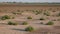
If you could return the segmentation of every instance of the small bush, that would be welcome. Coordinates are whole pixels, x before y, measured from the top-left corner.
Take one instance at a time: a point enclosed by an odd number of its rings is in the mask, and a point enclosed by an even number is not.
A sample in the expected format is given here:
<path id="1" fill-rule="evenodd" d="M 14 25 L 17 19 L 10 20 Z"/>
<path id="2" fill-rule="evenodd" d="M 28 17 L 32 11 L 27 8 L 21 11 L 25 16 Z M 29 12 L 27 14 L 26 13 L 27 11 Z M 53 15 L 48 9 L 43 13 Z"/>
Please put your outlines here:
<path id="1" fill-rule="evenodd" d="M 60 13 L 58 13 L 58 16 L 60 16 Z"/>
<path id="2" fill-rule="evenodd" d="M 35 11 L 32 12 L 35 13 L 37 15 L 43 12 L 39 10 L 35 10 Z"/>
<path id="3" fill-rule="evenodd" d="M 46 25 L 51 25 L 55 24 L 51 21 L 50 20 L 47 24 L 46 22 Z"/>
<path id="4" fill-rule="evenodd" d="M 22 25 L 27 25 L 28 23 L 27 22 L 23 22 Z"/>
<path id="5" fill-rule="evenodd" d="M 55 12 L 57 11 L 52 11 Z"/>
<path id="6" fill-rule="evenodd" d="M 60 19 L 57 20 L 60 21 Z"/>
<path id="7" fill-rule="evenodd" d="M 13 22 L 9 21 L 8 24 L 9 25 L 17 25 L 18 23 Z"/>
<path id="8" fill-rule="evenodd" d="M 12 12 L 12 13 L 16 15 L 16 12 Z"/>
<path id="9" fill-rule="evenodd" d="M 1 19 L 3 20 L 10 19 L 10 16 L 6 15 L 4 16 L 2 16 Z"/>
<path id="10" fill-rule="evenodd" d="M 25 31 L 30 31 L 30 32 L 34 30 L 34 28 L 30 26 L 26 28 Z"/>
<path id="11" fill-rule="evenodd" d="M 36 15 L 40 14 L 40 11 L 36 11 Z"/>
<path id="12" fill-rule="evenodd" d="M 32 19 L 32 17 L 30 16 L 28 17 L 26 18 L 28 19 Z"/>
<path id="13" fill-rule="evenodd" d="M 40 18 L 39 20 L 46 20 L 44 18 Z"/>
<path id="14" fill-rule="evenodd" d="M 13 20 L 15 17 L 12 17 Z"/>
<path id="15" fill-rule="evenodd" d="M 17 14 L 21 15 L 23 11 L 22 12 L 18 11 L 19 12 L 11 12 L 15 15 L 19 15 Z"/>
<path id="16" fill-rule="evenodd" d="M 55 19 L 51 21 L 56 21 L 56 19 Z"/>
<path id="17" fill-rule="evenodd" d="M 43 22 L 39 23 L 42 24 L 43 24 Z"/>
<path id="18" fill-rule="evenodd" d="M 20 10 L 17 10 L 17 12 L 20 12 Z"/>
<path id="19" fill-rule="evenodd" d="M 48 11 L 44 13 L 44 15 L 49 16 L 50 16 L 50 13 Z"/>

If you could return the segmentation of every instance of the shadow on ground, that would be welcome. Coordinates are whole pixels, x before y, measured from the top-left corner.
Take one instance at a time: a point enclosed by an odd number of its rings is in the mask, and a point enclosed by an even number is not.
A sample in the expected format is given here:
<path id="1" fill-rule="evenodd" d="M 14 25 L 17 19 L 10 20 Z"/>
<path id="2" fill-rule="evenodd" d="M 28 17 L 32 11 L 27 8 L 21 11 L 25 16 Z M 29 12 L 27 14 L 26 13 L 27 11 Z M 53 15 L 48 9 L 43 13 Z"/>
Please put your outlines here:
<path id="1" fill-rule="evenodd" d="M 23 29 L 13 28 L 12 30 L 22 31 L 26 31 Z"/>

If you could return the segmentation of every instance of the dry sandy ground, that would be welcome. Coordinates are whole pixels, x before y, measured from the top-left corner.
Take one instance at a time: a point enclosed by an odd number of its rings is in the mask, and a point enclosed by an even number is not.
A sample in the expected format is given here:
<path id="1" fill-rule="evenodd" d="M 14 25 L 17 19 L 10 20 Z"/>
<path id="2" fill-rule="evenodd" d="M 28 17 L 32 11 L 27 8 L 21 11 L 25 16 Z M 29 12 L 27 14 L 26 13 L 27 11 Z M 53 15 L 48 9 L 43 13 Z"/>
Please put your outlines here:
<path id="1" fill-rule="evenodd" d="M 16 17 L 14 19 L 0 20 L 0 34 L 56 34 L 60 34 L 60 21 L 57 20 L 60 19 L 60 15 L 58 18 L 56 15 L 57 14 L 60 12 L 60 6 L 0 6 L 0 16 L 6 15 L 10 15 Z M 46 16 L 42 14 L 39 14 L 37 15 L 30 11 L 33 10 L 42 10 L 42 11 L 46 10 L 50 12 L 51 14 L 51 16 Z M 22 25 L 20 24 L 15 26 L 13 25 L 7 25 L 8 21 L 13 21 L 21 23 L 21 22 L 26 21 L 28 22 L 28 25 Z M 30 32 L 25 31 L 23 30 L 27 27 L 30 26 L 34 27 L 36 31 Z M 17 14 L 17 15 L 12 14 L 12 12 L 17 12 L 17 10 L 23 11 L 22 15 Z M 43 25 L 46 24 L 48 21 L 53 21 L 54 23 L 54 25 Z M 45 18 L 45 20 L 37 20 L 41 17 Z M 32 16 L 33 19 L 27 19 L 28 16 Z M 40 24 L 40 22 L 43 22 L 44 24 Z M 57 12 L 52 12 L 52 11 L 56 11 Z M 50 10 L 48 9 L 53 8 Z M 58 8 L 58 9 L 57 10 L 57 8 Z M 26 11 L 27 10 L 29 11 Z M 54 22 L 54 20 L 55 20 L 55 21 Z M 52 32 L 53 33 L 51 33 L 51 32 Z"/>

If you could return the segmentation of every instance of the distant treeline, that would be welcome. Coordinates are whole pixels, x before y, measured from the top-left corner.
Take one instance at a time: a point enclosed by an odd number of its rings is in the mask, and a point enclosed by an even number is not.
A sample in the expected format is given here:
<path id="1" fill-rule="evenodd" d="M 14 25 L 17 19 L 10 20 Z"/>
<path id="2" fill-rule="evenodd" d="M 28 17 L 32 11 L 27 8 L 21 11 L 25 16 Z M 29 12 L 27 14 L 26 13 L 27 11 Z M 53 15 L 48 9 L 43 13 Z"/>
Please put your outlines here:
<path id="1" fill-rule="evenodd" d="M 3 5 L 8 4 L 6 5 L 10 4 L 8 5 L 12 4 L 21 5 L 21 4 L 26 5 L 60 5 L 60 3 L 54 3 L 56 2 L 50 3 L 46 2 L 42 3 L 38 2 L 40 3 L 34 3 L 24 2 L 26 3 L 20 2 L 2 2 L 1 4 L 0 2 L 0 6 L 2 4 Z"/>

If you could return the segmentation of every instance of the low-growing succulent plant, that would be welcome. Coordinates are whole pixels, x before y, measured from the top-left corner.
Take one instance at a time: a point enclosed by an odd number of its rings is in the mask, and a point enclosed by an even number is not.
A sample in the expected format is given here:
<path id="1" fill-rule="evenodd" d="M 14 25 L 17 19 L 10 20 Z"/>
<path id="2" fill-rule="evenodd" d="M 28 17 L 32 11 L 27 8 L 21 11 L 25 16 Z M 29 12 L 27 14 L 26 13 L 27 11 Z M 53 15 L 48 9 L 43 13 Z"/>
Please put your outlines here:
<path id="1" fill-rule="evenodd" d="M 3 20 L 10 19 L 10 16 L 6 15 L 4 16 L 2 16 L 1 19 Z"/>
<path id="2" fill-rule="evenodd" d="M 60 21 L 60 19 L 57 20 Z"/>
<path id="3" fill-rule="evenodd" d="M 8 24 L 9 25 L 18 25 L 18 23 L 13 22 L 9 21 Z"/>
<path id="4" fill-rule="evenodd" d="M 43 24 L 43 22 L 40 22 L 40 24 Z"/>
<path id="5" fill-rule="evenodd" d="M 13 20 L 15 17 L 12 17 Z"/>
<path id="6" fill-rule="evenodd" d="M 30 26 L 26 28 L 25 27 L 25 31 L 30 31 L 28 32 L 34 31 L 34 28 Z"/>
<path id="7" fill-rule="evenodd" d="M 20 12 L 20 10 L 17 10 L 17 12 Z"/>
<path id="8" fill-rule="evenodd" d="M 35 13 L 37 15 L 43 12 L 39 10 L 35 10 L 35 11 L 32 12 Z"/>
<path id="9" fill-rule="evenodd" d="M 22 12 L 11 12 L 15 15 L 20 14 L 21 16 Z"/>
<path id="10" fill-rule="evenodd" d="M 51 25 L 55 24 L 51 21 L 50 20 L 47 24 L 46 22 L 46 25 Z"/>
<path id="11" fill-rule="evenodd" d="M 49 16 L 50 16 L 50 14 L 47 10 L 45 13 L 44 11 L 44 15 Z"/>
<path id="12" fill-rule="evenodd" d="M 55 12 L 57 11 L 52 11 Z"/>
<path id="13" fill-rule="evenodd" d="M 27 22 L 23 22 L 22 25 L 27 25 L 28 23 Z"/>
<path id="14" fill-rule="evenodd" d="M 58 16 L 60 16 L 60 13 L 58 13 Z"/>
<path id="15" fill-rule="evenodd" d="M 28 19 L 32 19 L 32 17 L 30 16 L 28 17 L 26 18 Z"/>
<path id="16" fill-rule="evenodd" d="M 39 20 L 46 20 L 44 18 L 40 18 Z"/>

